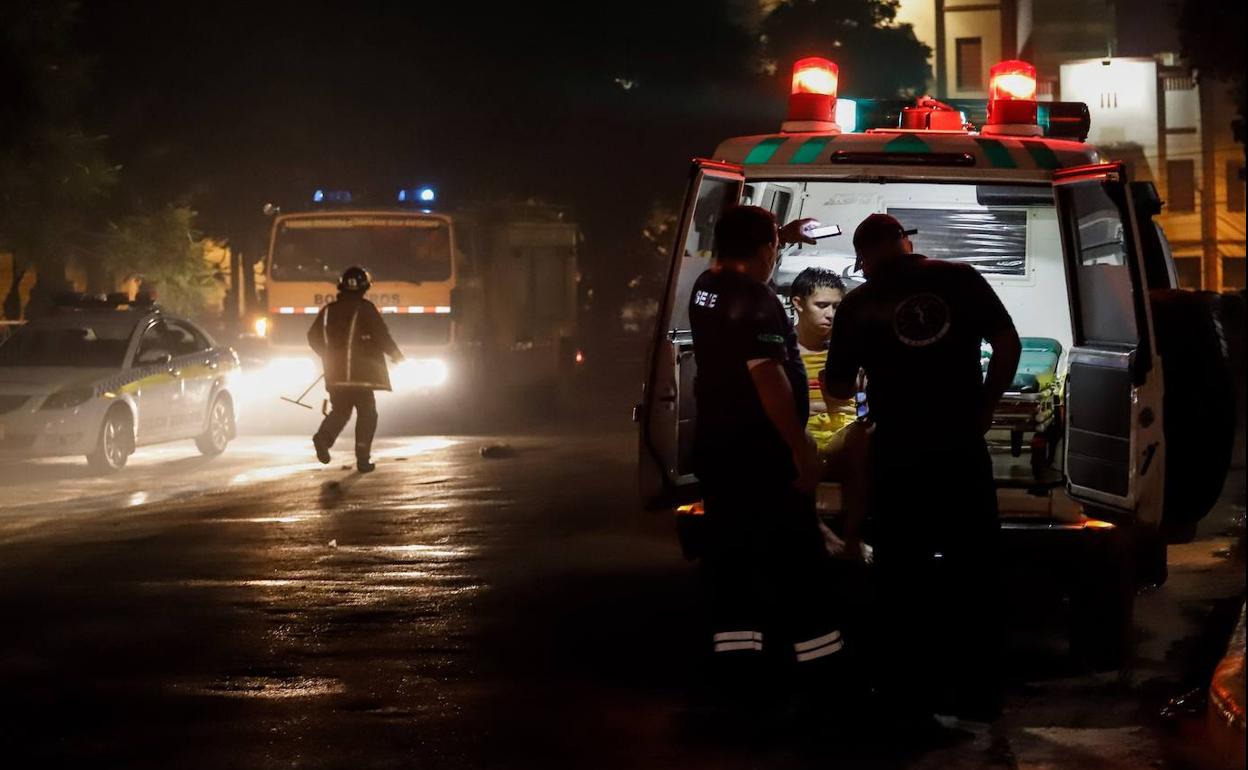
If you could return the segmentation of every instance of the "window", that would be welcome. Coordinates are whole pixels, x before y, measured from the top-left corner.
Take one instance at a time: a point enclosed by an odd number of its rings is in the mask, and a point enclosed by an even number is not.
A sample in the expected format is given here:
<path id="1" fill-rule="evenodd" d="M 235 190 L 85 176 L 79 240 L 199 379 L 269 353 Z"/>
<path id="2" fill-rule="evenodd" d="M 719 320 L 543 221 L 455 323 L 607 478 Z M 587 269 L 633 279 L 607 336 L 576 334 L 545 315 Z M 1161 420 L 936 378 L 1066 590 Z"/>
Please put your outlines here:
<path id="1" fill-rule="evenodd" d="M 167 321 L 166 326 L 166 333 L 171 354 L 175 357 L 206 351 L 209 346 L 200 334 L 190 326 L 174 321 Z"/>
<path id="2" fill-rule="evenodd" d="M 1117 344 L 1135 344 L 1138 340 L 1133 285 L 1129 263 L 1129 251 L 1120 207 L 1104 185 L 1097 183 L 1080 183 L 1058 188 L 1066 209 L 1077 216 L 1076 227 L 1071 235 L 1077 250 L 1075 281 L 1083 338 L 1075 342 L 1093 342 Z"/>
<path id="3" fill-rule="evenodd" d="M 1227 210 L 1233 212 L 1245 212 L 1245 196 L 1244 161 L 1232 160 L 1226 162 Z"/>
<path id="4" fill-rule="evenodd" d="M 140 361 L 156 354 L 172 353 L 165 332 L 165 325 L 163 321 L 158 321 L 150 326 L 143 334 L 135 361 Z"/>
<path id="5" fill-rule="evenodd" d="M 1194 160 L 1187 159 L 1183 160 L 1167 160 L 1167 175 L 1168 197 L 1166 204 L 1170 212 L 1190 212 L 1195 210 L 1195 165 Z"/>
<path id="6" fill-rule="evenodd" d="M 1240 256 L 1222 258 L 1222 291 L 1245 289 L 1245 256 Z"/>
<path id="7" fill-rule="evenodd" d="M 958 209 L 953 207 L 941 209 L 891 208 L 887 210 L 907 227 L 917 229 L 918 233 L 912 237 L 915 250 L 929 257 L 968 263 L 984 274 L 1021 277 L 1026 275 L 1027 210 L 1021 209 L 990 208 Z"/>
<path id="8" fill-rule="evenodd" d="M 683 255 L 671 312 L 671 329 L 689 329 L 688 304 L 693 284 L 701 273 L 709 266 L 714 246 L 714 228 L 722 213 L 730 206 L 737 203 L 740 192 L 739 182 L 735 179 L 706 176 L 702 180 L 697 193 L 697 200 L 683 250 Z"/>
<path id="9" fill-rule="evenodd" d="M 1179 287 L 1185 289 L 1200 289 L 1202 280 L 1202 267 L 1200 257 L 1180 257 L 1176 256 L 1174 261 L 1178 279 Z"/>
<path id="10" fill-rule="evenodd" d="M 960 38 L 956 40 L 956 82 L 958 91 L 984 91 L 982 38 Z"/>

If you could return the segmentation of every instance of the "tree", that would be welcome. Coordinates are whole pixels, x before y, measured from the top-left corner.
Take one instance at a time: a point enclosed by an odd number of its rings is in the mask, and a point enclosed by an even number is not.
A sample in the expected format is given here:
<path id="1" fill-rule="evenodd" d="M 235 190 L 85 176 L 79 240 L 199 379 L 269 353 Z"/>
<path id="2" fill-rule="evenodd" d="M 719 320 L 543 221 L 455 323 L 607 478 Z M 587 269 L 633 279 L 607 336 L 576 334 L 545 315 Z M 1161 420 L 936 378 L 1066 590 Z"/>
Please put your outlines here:
<path id="1" fill-rule="evenodd" d="M 98 139 L 83 131 L 75 121 L 74 106 L 83 81 L 83 62 L 69 49 L 69 30 L 76 7 L 72 2 L 27 0 L 0 5 L 0 92 L 7 94 L 0 123 L 0 249 L 12 253 L 14 276 L 3 306 L 5 317 L 16 318 L 22 313 L 17 290 L 23 276 L 32 269 L 40 276 L 34 293 L 45 295 L 61 290 L 68 261 L 82 251 L 92 225 L 98 221 L 100 204 L 115 182 L 117 169 L 106 161 Z"/>
<path id="2" fill-rule="evenodd" d="M 916 39 L 912 25 L 895 23 L 898 0 L 784 0 L 762 22 L 761 58 L 765 69 L 787 78 L 792 62 L 808 56 L 826 56 L 838 64 L 843 92 L 869 98 L 908 97 L 925 91 L 932 72 L 928 63 L 932 49 Z"/>
<path id="3" fill-rule="evenodd" d="M 116 280 L 136 279 L 156 287 L 161 305 L 186 315 L 196 315 L 203 309 L 208 291 L 214 284 L 215 277 L 205 261 L 202 240 L 193 228 L 195 213 L 188 208 L 169 205 L 149 212 L 131 214 L 118 223 L 109 226 L 101 239 L 97 257 L 101 266 Z"/>
<path id="4" fill-rule="evenodd" d="M 1231 84 L 1241 126 L 1246 113 L 1245 52 L 1243 33 L 1245 22 L 1245 5 L 1243 0 L 1182 0 L 1178 17 L 1179 37 L 1183 55 L 1201 75 L 1207 75 Z"/>

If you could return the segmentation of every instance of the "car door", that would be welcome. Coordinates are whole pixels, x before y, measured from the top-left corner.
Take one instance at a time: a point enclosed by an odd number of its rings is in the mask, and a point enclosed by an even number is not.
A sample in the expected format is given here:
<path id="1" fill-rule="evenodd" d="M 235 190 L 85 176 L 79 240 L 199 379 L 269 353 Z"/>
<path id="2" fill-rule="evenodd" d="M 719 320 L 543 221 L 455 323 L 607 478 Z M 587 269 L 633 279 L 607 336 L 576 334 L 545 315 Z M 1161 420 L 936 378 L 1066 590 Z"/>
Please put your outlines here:
<path id="1" fill-rule="evenodd" d="M 1125 167 L 1120 162 L 1061 170 L 1055 174 L 1055 193 L 1067 270 L 1074 335 L 1067 380 L 1066 474 L 1071 497 L 1107 512 L 1132 515 L 1138 521 L 1154 525 L 1160 521 L 1164 488 L 1165 447 L 1162 432 L 1162 362 L 1156 354 L 1139 229 Z"/>
<path id="2" fill-rule="evenodd" d="M 739 201 L 745 180 L 742 166 L 698 159 L 692 167 L 692 177 L 674 247 L 668 277 L 648 355 L 648 370 L 640 403 L 636 406 L 634 418 L 640 423 L 639 452 L 639 482 L 642 499 L 648 509 L 688 502 L 696 496 L 696 481 L 689 467 L 695 416 L 694 390 L 695 363 L 688 314 L 688 299 L 694 281 L 709 266 L 713 248 L 714 227 L 723 211 Z"/>
<path id="3" fill-rule="evenodd" d="M 147 444 L 167 440 L 173 436 L 173 419 L 181 389 L 181 379 L 173 362 L 173 353 L 166 333 L 163 319 L 156 319 L 149 322 L 141 335 L 132 365 L 134 379 L 131 386 L 138 409 L 137 444 Z"/>
<path id="4" fill-rule="evenodd" d="M 165 321 L 167 335 L 173 350 L 173 361 L 174 371 L 179 380 L 179 387 L 174 403 L 174 412 L 171 416 L 172 432 L 179 437 L 189 437 L 198 435 L 203 431 L 208 407 L 208 402 L 218 375 L 218 364 L 205 335 L 188 322 L 170 318 Z"/>

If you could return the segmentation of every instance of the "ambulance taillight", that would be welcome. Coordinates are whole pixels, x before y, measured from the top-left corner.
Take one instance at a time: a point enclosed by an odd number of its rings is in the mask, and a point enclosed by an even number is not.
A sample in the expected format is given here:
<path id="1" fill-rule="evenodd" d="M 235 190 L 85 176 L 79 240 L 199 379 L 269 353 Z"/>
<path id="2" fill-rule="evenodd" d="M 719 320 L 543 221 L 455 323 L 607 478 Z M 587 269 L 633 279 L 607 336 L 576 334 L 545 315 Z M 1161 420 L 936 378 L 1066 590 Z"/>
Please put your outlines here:
<path id="1" fill-rule="evenodd" d="M 838 132 L 839 128 L 836 123 L 836 108 L 839 69 L 835 63 L 819 57 L 807 57 L 796 62 L 793 69 L 788 115 L 782 129 L 787 132 Z"/>
<path id="2" fill-rule="evenodd" d="M 984 129 L 984 134 L 1028 135 L 1037 136 L 1043 134 L 1037 120 L 1037 79 L 1036 68 L 1030 63 L 1019 60 L 1007 60 L 998 63 L 990 69 L 988 111 L 987 123 Z"/>

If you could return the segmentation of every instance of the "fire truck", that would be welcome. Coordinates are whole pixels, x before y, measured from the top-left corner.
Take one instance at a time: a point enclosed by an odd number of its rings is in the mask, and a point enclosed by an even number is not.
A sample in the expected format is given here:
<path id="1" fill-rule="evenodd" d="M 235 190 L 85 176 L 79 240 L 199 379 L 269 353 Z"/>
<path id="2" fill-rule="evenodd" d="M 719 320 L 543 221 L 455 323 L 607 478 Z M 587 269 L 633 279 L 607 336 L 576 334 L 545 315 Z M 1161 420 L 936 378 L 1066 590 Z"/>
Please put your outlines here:
<path id="1" fill-rule="evenodd" d="M 838 68 L 830 61 L 812 57 L 794 65 L 788 117 L 778 133 L 726 139 L 709 158 L 695 160 L 638 404 L 640 489 L 647 507 L 675 510 L 682 532 L 697 532 L 698 486 L 689 464 L 696 421 L 694 347 L 687 311 L 691 286 L 712 260 L 714 224 L 726 208 L 740 203 L 764 206 L 782 223 L 808 217 L 850 233 L 870 213 L 889 213 L 916 230 L 914 249 L 932 258 L 969 262 L 994 286 L 1025 342 L 1023 361 L 989 433 L 1005 542 L 1066 596 L 1073 608 L 1072 644 L 1098 665 L 1115 666 L 1126 655 L 1137 577 L 1164 571 L 1164 542 L 1189 539 L 1220 493 L 1231 453 L 1234 397 L 1225 349 L 1206 296 L 1178 291 L 1174 266 L 1164 235 L 1151 218 L 1162 206 L 1151 184 L 1132 183 L 1127 168 L 1084 142 L 1090 123 L 1085 104 L 1037 102 L 1035 67 L 1016 59 L 993 66 L 983 125 L 973 126 L 964 110 L 926 96 L 910 103 L 838 98 Z M 781 296 L 797 272 L 810 265 L 836 270 L 852 288 L 860 279 L 849 237 L 788 248 L 773 281 Z M 827 483 L 819 489 L 820 513 L 836 518 L 840 490 Z"/>
<path id="2" fill-rule="evenodd" d="M 345 268 L 357 264 L 369 270 L 374 283 L 367 296 L 377 306 L 406 359 L 391 369 L 394 396 L 419 396 L 422 401 L 466 405 L 487 381 L 494 396 L 549 386 L 576 360 L 576 252 L 580 231 L 562 208 L 532 204 L 480 207 L 451 212 L 438 208 L 437 190 L 430 186 L 400 190 L 391 205 L 362 204 L 347 190 L 316 190 L 309 209 L 292 213 L 275 212 L 264 268 L 263 312 L 252 320 L 252 337 L 261 340 L 259 368 L 253 367 L 248 391 L 252 399 L 299 393 L 316 379 L 321 367 L 307 347 L 306 331 L 322 305 L 335 299 L 337 278 Z"/>

